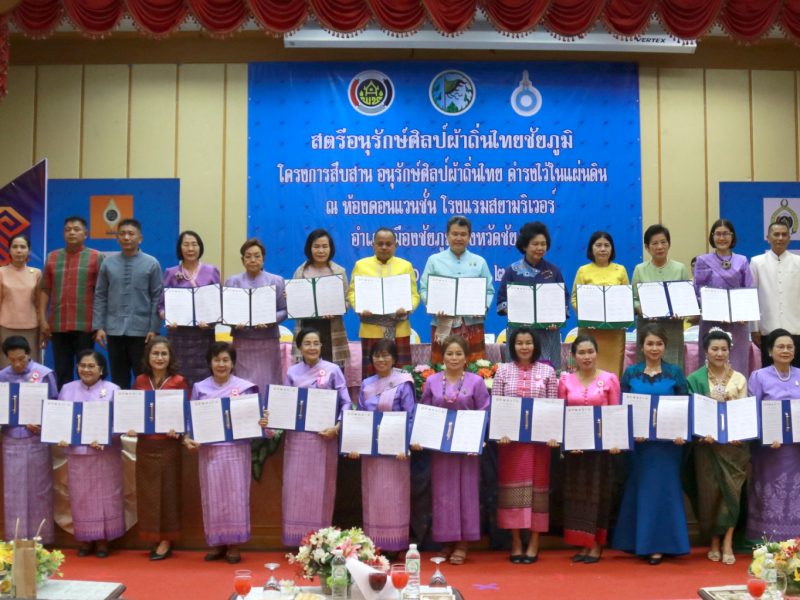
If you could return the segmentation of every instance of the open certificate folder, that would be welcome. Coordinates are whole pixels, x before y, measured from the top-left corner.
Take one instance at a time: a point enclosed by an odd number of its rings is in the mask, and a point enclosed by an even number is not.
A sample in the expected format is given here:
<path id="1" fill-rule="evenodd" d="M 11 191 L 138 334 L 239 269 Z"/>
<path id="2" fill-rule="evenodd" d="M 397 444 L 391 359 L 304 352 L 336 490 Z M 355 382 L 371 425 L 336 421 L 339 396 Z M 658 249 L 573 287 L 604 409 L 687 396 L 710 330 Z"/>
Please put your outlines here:
<path id="1" fill-rule="evenodd" d="M 411 278 L 407 273 L 383 278 L 359 276 L 354 276 L 354 288 L 355 310 L 359 314 L 368 311 L 375 315 L 388 315 L 395 314 L 398 309 L 402 308 L 409 312 L 412 310 Z"/>
<path id="2" fill-rule="evenodd" d="M 221 289 L 219 283 L 195 288 L 164 288 L 165 318 L 166 324 L 178 326 L 196 326 L 201 323 L 208 324 L 214 324 L 222 321 L 222 304 Z"/>
<path id="3" fill-rule="evenodd" d="M 761 440 L 763 444 L 770 445 L 775 442 L 786 444 L 800 443 L 800 399 L 793 399 L 789 400 L 766 400 L 761 402 Z"/>
<path id="4" fill-rule="evenodd" d="M 600 329 L 617 329 L 626 328 L 633 324 L 634 316 L 632 286 L 628 285 L 613 285 L 609 286 L 589 285 L 578 285 L 576 293 L 577 299 L 578 326 Z"/>
<path id="5" fill-rule="evenodd" d="M 491 404 L 489 422 L 489 439 L 496 440 L 506 437 L 515 442 L 533 442 L 546 443 L 553 440 L 559 443 L 563 442 L 564 411 L 565 405 L 564 400 L 556 398 L 526 398 L 499 396 L 493 396 Z"/>
<path id="6" fill-rule="evenodd" d="M 337 274 L 310 279 L 300 278 L 286 280 L 285 284 L 288 318 L 318 318 L 328 316 L 345 315 L 346 309 L 343 282 L 343 277 Z"/>
<path id="7" fill-rule="evenodd" d="M 702 318 L 707 321 L 728 322 L 739 322 L 756 321 L 760 319 L 760 309 L 757 288 L 722 289 L 718 288 L 702 287 L 701 292 Z"/>
<path id="8" fill-rule="evenodd" d="M 429 275 L 427 283 L 427 296 L 426 313 L 435 315 L 442 313 L 448 316 L 483 316 L 486 312 L 486 302 L 487 280 L 482 277 L 453 277 L 434 275 Z"/>
<path id="9" fill-rule="evenodd" d="M 424 404 L 417 404 L 411 436 L 411 444 L 418 444 L 424 448 L 435 450 L 447 453 L 458 453 L 481 454 L 483 447 L 483 443 L 487 422 L 487 411 L 481 410 L 458 410 L 436 407 Z"/>
<path id="10" fill-rule="evenodd" d="M 258 393 L 232 397 L 203 399 L 188 401 L 189 417 L 188 422 L 190 435 L 193 440 L 201 444 L 231 441 L 242 439 L 260 438 L 264 436 L 264 430 L 257 424 L 263 413 Z"/>
<path id="11" fill-rule="evenodd" d="M 689 396 L 664 396 L 634 393 L 622 393 L 622 404 L 632 406 L 632 414 L 634 438 L 650 441 L 659 440 L 673 440 L 680 437 L 688 441 L 691 429 L 689 423 L 690 405 Z M 664 412 L 659 411 L 661 399 L 664 399 Z"/>
<path id="12" fill-rule="evenodd" d="M 409 442 L 407 423 L 408 415 L 405 411 L 367 411 L 347 410 L 342 413 L 342 428 L 339 438 L 339 450 L 341 454 L 347 454 L 355 452 L 363 456 L 390 456 L 407 455 Z"/>
<path id="13" fill-rule="evenodd" d="M 700 315 L 700 310 L 692 281 L 674 281 L 672 282 L 653 282 L 639 283 L 637 290 L 643 318 L 674 318 Z"/>
<path id="14" fill-rule="evenodd" d="M 301 388 L 278 385 L 268 385 L 265 397 L 265 407 L 268 412 L 268 420 L 269 428 L 299 431 L 318 432 L 335 426 L 338 404 L 338 395 L 337 390 L 309 388 Z"/>
<path id="15" fill-rule="evenodd" d="M 17 383 L 1 382 L 0 387 L 0 425 L 24 426 L 41 424 L 42 404 L 47 399 L 48 387 L 47 383 L 31 383 L 27 382 Z"/>
<path id="16" fill-rule="evenodd" d="M 88 445 L 95 443 L 102 445 L 107 445 L 111 443 L 112 410 L 110 401 L 73 402 L 60 400 L 47 400 L 43 403 L 42 412 L 42 422 L 41 439 L 42 443 L 77 445 Z"/>
<path id="17" fill-rule="evenodd" d="M 565 410 L 564 429 L 564 451 L 574 450 L 595 451 L 618 449 L 622 451 L 631 450 L 633 445 L 632 412 L 630 406 L 620 405 L 611 406 L 567 406 Z"/>
<path id="18" fill-rule="evenodd" d="M 703 438 L 709 436 L 718 442 L 723 444 L 732 442 L 759 438 L 760 429 L 760 416 L 758 408 L 758 400 L 754 397 L 750 397 L 720 402 L 706 396 L 698 394 L 693 394 L 693 432 L 695 436 Z"/>
<path id="19" fill-rule="evenodd" d="M 164 434 L 172 431 L 182 434 L 185 430 L 185 391 L 181 390 L 119 390 L 114 394 L 113 413 L 113 432 L 123 434 L 131 431 L 143 434 Z"/>
<path id="20" fill-rule="evenodd" d="M 249 326 L 272 324 L 277 321 L 277 305 L 276 290 L 274 284 L 257 288 L 248 289 L 231 287 L 222 287 L 222 322 L 227 325 L 234 326 L 238 325 Z"/>
<path id="21" fill-rule="evenodd" d="M 566 321 L 566 299 L 564 283 L 546 283 L 531 285 L 508 283 L 507 288 L 507 314 L 509 323 L 524 325 L 530 325 L 537 328 L 544 328 L 553 325 L 562 326 Z"/>

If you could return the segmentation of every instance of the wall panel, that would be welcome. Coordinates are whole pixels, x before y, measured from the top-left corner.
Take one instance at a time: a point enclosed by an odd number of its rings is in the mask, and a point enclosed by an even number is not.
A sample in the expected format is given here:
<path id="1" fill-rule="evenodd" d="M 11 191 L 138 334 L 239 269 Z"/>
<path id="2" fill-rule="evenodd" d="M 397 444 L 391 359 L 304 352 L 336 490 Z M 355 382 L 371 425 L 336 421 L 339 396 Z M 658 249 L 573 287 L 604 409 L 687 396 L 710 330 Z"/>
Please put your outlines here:
<path id="1" fill-rule="evenodd" d="M 84 74 L 83 107 L 83 152 L 81 176 L 85 178 L 124 178 L 127 174 L 128 146 L 129 90 L 130 67 L 126 65 L 87 65 Z"/>
<path id="2" fill-rule="evenodd" d="M 49 177 L 54 178 L 80 178 L 82 110 L 82 89 L 83 67 L 77 64 L 69 66 L 42 66 L 38 68 L 38 76 L 36 102 L 35 160 L 48 158 Z"/>
<path id="3" fill-rule="evenodd" d="M 0 103 L 0 124 L 2 131 L 0 138 L 0 188 L 31 166 L 33 155 L 35 116 L 36 67 L 11 67 L 9 71 L 8 94 Z"/>
<path id="4" fill-rule="evenodd" d="M 651 224 L 660 222 L 661 216 L 659 177 L 659 118 L 658 95 L 658 68 L 640 68 L 639 76 L 641 148 L 642 222 L 645 229 Z"/>
<path id="5" fill-rule="evenodd" d="M 797 143 L 795 83 L 795 74 L 791 71 L 752 71 L 752 114 L 754 179 L 758 181 L 781 181 L 797 179 Z"/>
<path id="6" fill-rule="evenodd" d="M 223 227 L 222 236 L 223 241 L 222 250 L 223 254 L 220 265 L 227 276 L 240 271 L 242 267 L 238 249 L 247 236 L 247 148 L 248 138 L 247 134 L 248 118 L 247 103 L 248 95 L 247 75 L 248 69 L 246 64 L 234 64 L 226 66 L 225 142 Z M 267 270 L 269 270 L 269 247 L 267 247 Z"/>
<path id="7" fill-rule="evenodd" d="M 131 74 L 130 145 L 128 172 L 128 177 L 143 178 L 175 177 L 175 170 L 177 65 L 133 65 Z"/>

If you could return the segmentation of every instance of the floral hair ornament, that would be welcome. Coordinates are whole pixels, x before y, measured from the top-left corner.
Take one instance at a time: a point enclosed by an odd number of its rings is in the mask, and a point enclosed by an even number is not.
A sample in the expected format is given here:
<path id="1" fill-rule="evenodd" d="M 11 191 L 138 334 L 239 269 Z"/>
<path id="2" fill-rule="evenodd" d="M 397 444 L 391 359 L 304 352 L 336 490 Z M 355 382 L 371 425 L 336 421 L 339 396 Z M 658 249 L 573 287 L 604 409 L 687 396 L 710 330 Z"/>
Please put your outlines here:
<path id="1" fill-rule="evenodd" d="M 731 347 L 733 347 L 733 341 L 732 334 L 720 328 L 721 327 L 714 327 L 710 328 L 708 332 L 709 334 L 713 332 L 719 332 L 725 335 L 727 338 Z"/>

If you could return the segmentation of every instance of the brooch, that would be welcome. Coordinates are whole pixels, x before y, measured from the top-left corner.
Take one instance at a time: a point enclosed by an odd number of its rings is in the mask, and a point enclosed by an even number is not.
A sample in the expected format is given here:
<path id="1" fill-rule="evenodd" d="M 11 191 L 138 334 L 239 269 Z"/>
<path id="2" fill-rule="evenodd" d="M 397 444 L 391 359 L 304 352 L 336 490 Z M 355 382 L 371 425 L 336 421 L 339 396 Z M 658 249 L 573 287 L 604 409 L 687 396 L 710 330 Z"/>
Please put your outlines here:
<path id="1" fill-rule="evenodd" d="M 604 384 L 602 380 L 598 380 L 597 383 L 597 387 L 602 388 L 603 388 Z"/>
<path id="2" fill-rule="evenodd" d="M 240 393 L 239 389 L 237 388 L 233 388 L 231 391 L 231 396 L 233 397 L 237 397 Z"/>
<path id="3" fill-rule="evenodd" d="M 37 372 L 35 371 L 31 374 L 30 381 L 34 383 L 38 381 L 40 378 L 40 374 Z"/>
<path id="4" fill-rule="evenodd" d="M 99 394 L 101 398 L 103 398 L 107 395 L 107 391 L 105 387 L 103 387 Z"/>

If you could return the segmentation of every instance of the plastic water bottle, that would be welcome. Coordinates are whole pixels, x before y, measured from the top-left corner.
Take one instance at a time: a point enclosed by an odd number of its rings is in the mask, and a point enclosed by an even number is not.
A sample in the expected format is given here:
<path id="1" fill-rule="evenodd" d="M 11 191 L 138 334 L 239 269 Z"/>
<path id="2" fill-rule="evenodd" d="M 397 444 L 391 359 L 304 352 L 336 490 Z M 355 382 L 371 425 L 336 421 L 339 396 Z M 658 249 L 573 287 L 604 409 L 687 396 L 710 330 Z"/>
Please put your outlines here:
<path id="1" fill-rule="evenodd" d="M 416 544 L 411 544 L 406 554 L 405 560 L 406 570 L 409 576 L 408 583 L 404 591 L 404 598 L 407 600 L 418 600 L 420 592 L 420 578 L 421 574 L 420 555 Z"/>
<path id="2" fill-rule="evenodd" d="M 341 550 L 336 549 L 332 560 L 331 581 L 332 600 L 347 600 L 348 588 L 348 571 L 346 566 L 346 562 Z"/>
<path id="3" fill-rule="evenodd" d="M 766 599 L 773 599 L 780 598 L 780 596 L 777 592 L 777 569 L 773 554 L 766 552 L 762 568 L 762 578 L 765 582 L 767 591 L 763 597 Z"/>

